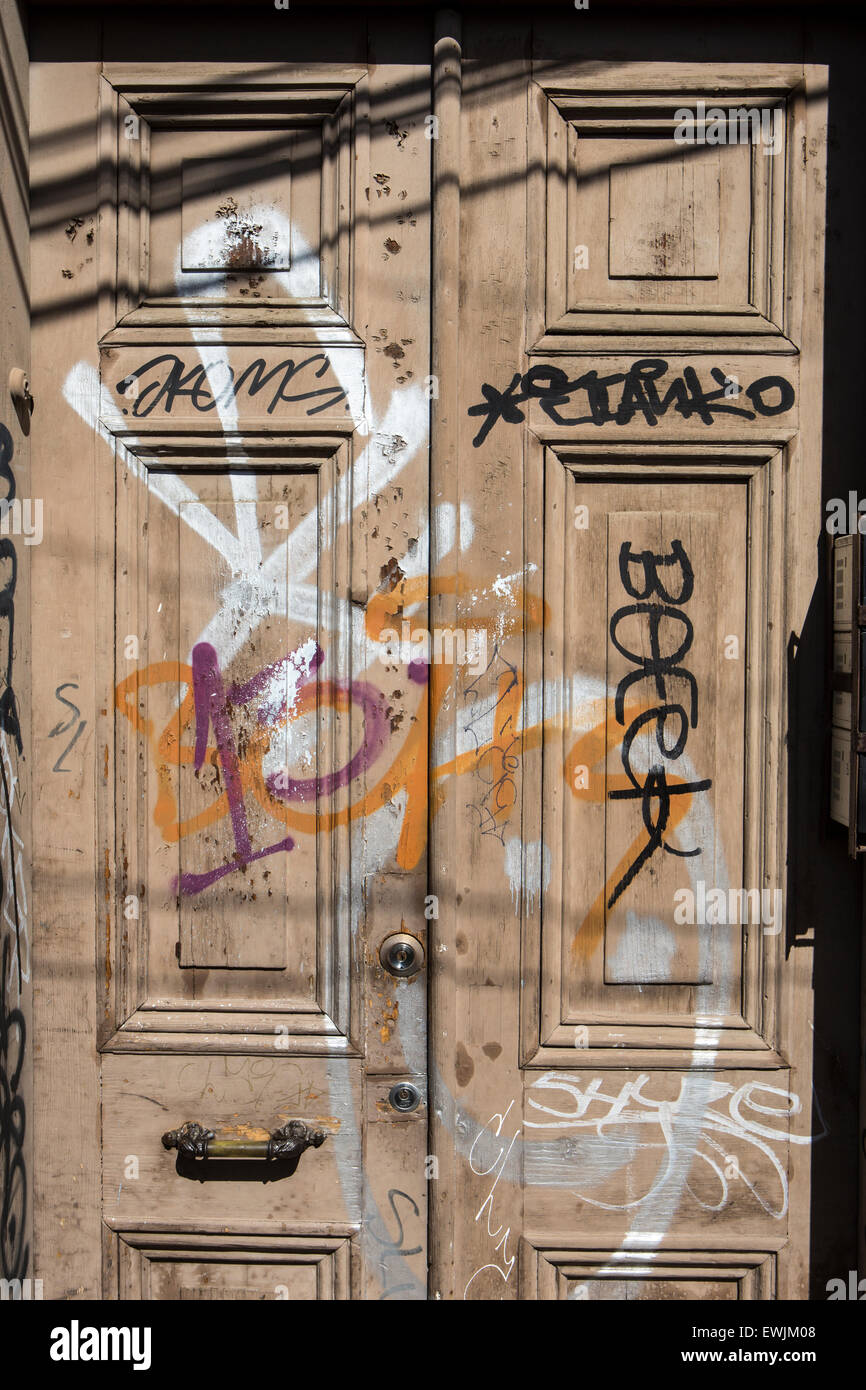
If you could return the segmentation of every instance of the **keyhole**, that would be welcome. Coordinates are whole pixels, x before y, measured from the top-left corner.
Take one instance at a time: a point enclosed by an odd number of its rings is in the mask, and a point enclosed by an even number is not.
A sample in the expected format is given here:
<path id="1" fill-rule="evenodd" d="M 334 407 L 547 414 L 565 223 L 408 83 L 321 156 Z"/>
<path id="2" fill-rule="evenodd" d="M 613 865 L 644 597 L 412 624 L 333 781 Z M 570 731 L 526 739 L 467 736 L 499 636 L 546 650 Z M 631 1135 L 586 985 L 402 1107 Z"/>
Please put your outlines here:
<path id="1" fill-rule="evenodd" d="M 424 952 L 420 942 L 404 933 L 399 933 L 386 939 L 382 944 L 380 950 L 380 961 L 383 967 L 393 975 L 407 977 L 419 972 L 424 962 Z"/>
<path id="2" fill-rule="evenodd" d="M 401 1112 L 410 1112 L 416 1110 L 421 1102 L 421 1094 L 417 1087 L 409 1083 L 396 1083 L 390 1090 L 388 1099 L 392 1108 Z"/>

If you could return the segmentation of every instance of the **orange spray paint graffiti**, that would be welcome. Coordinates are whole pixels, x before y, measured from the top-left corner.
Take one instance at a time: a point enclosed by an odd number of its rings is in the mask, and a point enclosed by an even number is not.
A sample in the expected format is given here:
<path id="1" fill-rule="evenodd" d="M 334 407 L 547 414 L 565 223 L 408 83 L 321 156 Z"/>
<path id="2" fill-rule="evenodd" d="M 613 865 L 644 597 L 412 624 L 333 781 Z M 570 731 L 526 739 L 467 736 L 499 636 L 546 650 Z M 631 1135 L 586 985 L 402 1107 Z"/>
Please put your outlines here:
<path id="1" fill-rule="evenodd" d="M 442 715 L 447 680 L 415 676 L 421 690 L 414 718 L 395 751 L 392 731 L 384 718 L 385 696 L 369 683 L 322 680 L 316 671 L 324 656 L 320 650 L 303 665 L 290 653 L 300 676 L 293 699 L 255 719 L 240 743 L 232 738 L 228 722 L 239 705 L 254 703 L 262 682 L 256 679 L 204 697 L 194 669 L 195 660 L 215 662 L 215 654 L 195 652 L 193 664 L 161 660 L 133 672 L 116 686 L 115 707 L 148 743 L 156 775 L 157 795 L 152 817 L 166 844 L 174 844 L 229 819 L 234 831 L 235 853 L 230 863 L 176 885 L 178 891 L 200 891 L 225 874 L 265 854 L 293 848 L 293 836 L 321 834 L 368 817 L 390 802 L 397 791 L 405 792 L 405 807 L 395 857 L 398 869 L 416 868 L 427 846 L 428 808 L 434 817 L 445 798 L 448 779 L 476 775 L 487 790 L 473 806 L 480 832 L 501 835 L 517 800 L 516 778 L 523 758 L 554 736 L 562 738 L 563 718 L 543 719 L 524 728 L 521 721 L 525 690 L 522 671 L 500 658 L 500 647 L 509 637 L 544 628 L 548 615 L 543 601 L 519 588 L 512 609 L 488 618 L 472 612 L 473 629 L 486 629 L 494 646 L 486 672 L 493 683 L 493 724 L 488 737 L 428 770 L 428 731 Z M 266 774 L 264 761 L 275 731 L 323 706 L 342 713 L 360 709 L 364 715 L 364 741 L 348 764 L 323 778 L 303 782 Z M 590 700 L 581 712 L 584 728 L 563 759 L 562 775 L 573 797 L 595 803 L 603 803 L 612 790 L 628 786 L 627 776 L 608 772 L 608 758 L 619 742 L 611 698 Z M 468 595 L 468 587 L 456 578 L 442 579 L 430 590 L 426 576 L 402 579 L 390 592 L 372 596 L 365 610 L 365 635 L 375 643 L 400 613 L 436 594 Z M 640 834 L 601 888 L 572 937 L 572 955 L 577 961 L 590 958 L 602 942 L 607 897 L 643 843 Z M 211 767 L 221 774 L 210 805 L 182 819 L 178 786 L 185 769 Z M 245 837 L 243 803 L 252 796 L 283 833 L 273 845 L 255 849 Z M 142 691 L 161 685 L 179 693 L 179 705 L 161 730 L 138 708 Z M 667 826 L 672 831 L 688 814 L 691 796 L 678 797 Z M 342 805 L 321 806 L 327 792 L 340 784 L 347 789 Z M 576 769 L 587 768 L 586 785 L 577 785 Z M 477 680 L 466 685 L 470 699 Z"/>

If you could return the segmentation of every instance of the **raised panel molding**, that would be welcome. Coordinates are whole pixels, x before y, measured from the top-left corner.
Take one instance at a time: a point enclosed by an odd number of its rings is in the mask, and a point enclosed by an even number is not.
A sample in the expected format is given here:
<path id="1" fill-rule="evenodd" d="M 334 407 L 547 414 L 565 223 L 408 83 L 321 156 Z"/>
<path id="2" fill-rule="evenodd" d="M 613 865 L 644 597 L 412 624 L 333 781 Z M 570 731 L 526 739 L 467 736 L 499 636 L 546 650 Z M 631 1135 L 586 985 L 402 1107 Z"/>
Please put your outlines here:
<path id="1" fill-rule="evenodd" d="M 647 1250 L 621 1248 L 593 1238 L 571 1246 L 526 1236 L 520 1246 L 520 1298 L 527 1301 L 578 1300 L 723 1300 L 763 1301 L 775 1299 L 778 1253 L 784 1242 L 772 1243 L 767 1249 L 737 1248 L 737 1241 L 708 1248 L 696 1239 L 664 1238 Z"/>
<path id="2" fill-rule="evenodd" d="M 348 438 L 246 433 L 237 437 L 149 435 L 146 441 L 115 437 L 115 538 L 106 546 L 103 585 L 117 596 L 103 628 L 105 670 L 113 671 L 114 689 L 103 694 L 114 715 L 114 743 L 105 752 L 98 813 L 107 887 L 99 902 L 102 1050 L 126 1052 L 258 1052 L 273 1056 L 276 1036 L 282 1053 L 358 1055 L 360 962 L 353 946 L 350 913 L 350 831 L 345 780 L 330 771 L 349 767 L 367 717 L 337 687 L 351 669 L 350 607 L 352 546 L 343 508 L 351 514 L 352 468 Z M 199 720 L 193 705 L 188 651 L 212 626 L 212 594 L 239 583 L 234 623 L 256 612 L 255 640 L 224 659 L 224 681 L 250 844 L 243 848 L 222 787 L 229 769 L 208 722 L 208 751 L 198 775 L 192 765 Z M 303 687 L 301 741 L 316 738 L 308 759 L 310 776 L 298 784 L 288 732 L 277 748 L 294 779 L 277 793 L 268 782 L 274 730 L 286 729 Z M 248 492 L 248 530 L 261 538 L 262 560 L 242 574 L 232 572 L 230 543 Z M 283 506 L 298 541 L 271 575 L 267 557 L 279 556 L 276 507 Z M 222 875 L 216 901 L 186 877 Z M 291 652 L 316 646 L 323 655 L 299 666 L 291 669 Z M 286 710 L 262 723 L 262 707 L 281 693 Z M 131 660 L 123 650 L 127 633 L 138 638 L 138 656 Z M 231 654 L 232 626 L 213 642 Z M 261 671 L 278 682 L 278 692 L 263 688 Z M 221 497 L 229 510 L 220 522 Z"/>
<path id="3" fill-rule="evenodd" d="M 720 267 L 720 174 L 718 150 L 704 148 L 696 158 L 682 155 L 678 159 L 650 165 L 630 164 L 610 165 L 608 274 L 611 279 L 718 279 Z M 637 225 L 631 220 L 633 208 L 641 211 Z"/>
<path id="4" fill-rule="evenodd" d="M 548 624 L 538 637 L 526 618 L 526 689 L 544 691 L 544 709 L 523 714 L 530 725 L 543 718 L 548 731 L 535 784 L 524 789 L 525 839 L 542 842 L 550 852 L 550 883 L 541 895 L 521 901 L 523 1002 L 522 1059 L 530 1067 L 782 1067 L 777 1041 L 778 975 L 785 939 L 784 913 L 777 935 L 753 922 L 703 927 L 704 953 L 690 938 L 697 926 L 676 925 L 674 891 L 699 879 L 709 886 L 786 888 L 781 811 L 784 793 L 784 615 L 786 448 L 770 443 L 589 445 L 545 444 L 528 434 L 526 558 L 541 574 Z M 612 585 L 611 537 L 623 531 L 623 511 L 646 536 L 649 514 L 690 514 L 695 524 L 695 592 L 688 605 L 696 641 L 682 664 L 697 678 L 714 669 L 719 716 L 710 702 L 701 704 L 683 756 L 695 759 L 690 777 L 711 779 L 710 789 L 690 794 L 689 842 L 676 840 L 675 817 L 664 840 L 677 850 L 700 848 L 701 858 L 650 857 L 614 903 L 611 885 L 642 848 L 641 798 L 617 802 L 607 793 L 626 781 L 620 761 L 626 726 L 615 718 L 615 688 L 621 674 L 609 632 L 610 613 L 635 601 Z M 712 661 L 715 644 L 726 638 L 729 624 L 741 641 L 738 659 Z M 686 677 L 668 678 L 672 703 L 685 702 Z M 578 504 L 590 509 L 590 531 L 576 530 L 572 514 Z M 599 573 L 586 574 L 580 543 L 591 547 Z M 570 780 L 585 765 L 590 775 L 574 793 Z M 647 676 L 624 692 L 627 706 L 647 682 Z M 727 545 L 707 552 L 712 537 L 723 528 Z M 671 946 L 667 963 L 655 960 L 662 937 Z M 629 819 L 625 841 L 616 829 L 624 805 Z M 681 777 L 680 761 L 665 765 L 672 784 Z M 586 665 L 593 652 L 605 653 L 598 671 Z M 577 871 L 572 846 L 584 849 Z M 644 771 L 639 750 L 632 765 Z M 530 520 L 543 514 L 543 529 Z M 674 742 L 673 721 L 665 737 Z"/>
<path id="5" fill-rule="evenodd" d="M 625 64 L 607 82 L 603 73 L 573 68 L 564 80 L 542 71 L 530 103 L 530 177 L 527 203 L 530 245 L 535 245 L 533 285 L 529 302 L 537 307 L 529 329 L 530 354 L 624 352 L 723 351 L 797 353 L 799 333 L 796 308 L 786 301 L 786 286 L 792 279 L 792 250 L 786 243 L 785 208 L 801 196 L 802 172 L 796 159 L 804 121 L 804 93 L 799 72 L 763 74 L 755 67 L 731 65 L 723 76 L 694 64 L 666 64 L 664 83 L 649 65 Z M 709 108 L 754 111 L 777 123 L 778 154 L 765 154 L 762 143 L 674 143 L 679 109 L 697 111 L 700 100 Z"/>
<path id="6" fill-rule="evenodd" d="M 102 151 L 100 245 L 100 330 L 102 343 L 213 341 L 279 341 L 356 344 L 358 242 L 366 225 L 363 208 L 368 156 L 366 73 L 364 69 L 269 67 L 218 66 L 209 82 L 207 72 L 116 66 L 104 70 L 100 85 Z"/>
<path id="7" fill-rule="evenodd" d="M 262 1228 L 232 1229 L 231 1225 L 209 1230 L 203 1224 L 119 1229 L 106 1222 L 104 1229 L 105 1288 L 107 1298 L 157 1300 L 217 1299 L 228 1300 L 345 1301 L 358 1297 L 358 1257 L 355 1228 L 285 1232 Z"/>

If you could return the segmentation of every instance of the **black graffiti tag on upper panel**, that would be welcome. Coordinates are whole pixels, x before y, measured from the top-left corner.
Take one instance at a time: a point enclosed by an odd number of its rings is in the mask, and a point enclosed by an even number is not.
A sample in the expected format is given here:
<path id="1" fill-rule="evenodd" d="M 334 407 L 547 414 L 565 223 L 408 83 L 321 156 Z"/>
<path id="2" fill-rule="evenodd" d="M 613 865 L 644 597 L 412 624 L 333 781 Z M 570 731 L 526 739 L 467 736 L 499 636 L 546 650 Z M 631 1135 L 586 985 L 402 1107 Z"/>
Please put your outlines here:
<path id="1" fill-rule="evenodd" d="M 563 369 L 547 365 L 536 365 L 524 374 L 516 373 L 502 392 L 486 382 L 480 389 L 484 400 L 468 408 L 468 415 L 484 417 L 472 444 L 479 448 L 498 420 L 512 424 L 526 420 L 521 405 L 536 399 L 542 411 L 557 426 L 628 424 L 638 415 L 651 427 L 671 411 L 687 420 L 694 416 L 710 426 L 718 415 L 729 415 L 749 420 L 786 413 L 794 405 L 795 389 L 785 377 L 770 375 L 759 378 L 743 389 L 737 380 L 715 367 L 709 372 L 718 389 L 705 389 L 694 366 L 687 366 L 665 387 L 662 380 L 668 372 L 668 363 L 659 357 L 636 360 L 628 370 L 601 376 L 594 368 L 571 380 Z M 744 397 L 749 404 L 735 404 Z"/>
<path id="2" fill-rule="evenodd" d="M 337 384 L 314 386 L 331 368 L 330 358 L 325 353 L 315 353 L 299 361 L 288 357 L 269 369 L 264 358 L 257 358 L 237 374 L 232 366 L 220 358 L 209 362 L 196 362 L 188 368 L 185 360 L 172 352 L 150 358 L 116 383 L 115 390 L 130 401 L 130 408 L 123 411 L 137 418 L 147 417 L 161 404 L 168 415 L 177 400 L 187 398 L 195 411 L 206 413 L 245 394 L 251 399 L 263 392 L 267 413 L 272 414 L 279 404 L 309 402 L 305 412 L 311 417 L 335 406 L 346 398 L 346 391 Z"/>

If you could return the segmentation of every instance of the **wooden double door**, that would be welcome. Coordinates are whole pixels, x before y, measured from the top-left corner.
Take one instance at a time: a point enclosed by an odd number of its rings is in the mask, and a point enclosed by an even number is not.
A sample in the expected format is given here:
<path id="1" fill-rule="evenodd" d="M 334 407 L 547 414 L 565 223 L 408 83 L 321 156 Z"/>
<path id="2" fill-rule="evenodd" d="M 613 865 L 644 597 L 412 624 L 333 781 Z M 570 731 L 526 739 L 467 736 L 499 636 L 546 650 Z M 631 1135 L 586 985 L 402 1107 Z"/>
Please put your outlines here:
<path id="1" fill-rule="evenodd" d="M 186 21 L 150 42 L 119 7 L 81 20 L 74 47 L 44 24 L 32 61 L 34 494 L 45 499 L 47 540 L 33 550 L 34 1266 L 48 1297 L 320 1299 L 793 1298 L 805 1292 L 811 1140 L 808 952 L 786 954 L 786 645 L 811 599 L 818 518 L 825 73 L 798 65 L 595 60 L 582 46 L 580 19 L 539 24 L 346 16 L 338 31 L 300 14 Z"/>

